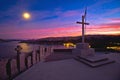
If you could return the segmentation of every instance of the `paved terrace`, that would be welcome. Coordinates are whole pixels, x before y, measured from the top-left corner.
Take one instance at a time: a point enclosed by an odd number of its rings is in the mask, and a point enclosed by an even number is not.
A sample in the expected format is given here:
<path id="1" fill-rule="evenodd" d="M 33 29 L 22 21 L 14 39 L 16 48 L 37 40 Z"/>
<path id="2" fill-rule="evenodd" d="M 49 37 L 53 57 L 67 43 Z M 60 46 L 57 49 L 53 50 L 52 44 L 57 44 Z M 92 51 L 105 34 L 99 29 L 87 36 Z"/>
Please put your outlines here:
<path id="1" fill-rule="evenodd" d="M 115 54 L 111 54 L 113 53 L 109 54 L 104 54 L 107 56 L 112 59 L 116 60 L 116 62 L 111 64 L 105 65 L 100 67 L 94 68 L 92 68 L 86 65 L 71 58 L 70 54 L 69 57 L 69 59 L 61 58 L 65 60 L 63 60 L 57 59 L 59 60 L 55 61 L 51 59 L 51 61 L 50 62 L 46 61 L 48 62 L 40 62 L 36 64 L 30 68 L 26 71 L 15 78 L 13 79 L 16 80 L 120 80 L 120 55 L 119 53 Z M 58 55 L 60 55 L 59 53 Z"/>

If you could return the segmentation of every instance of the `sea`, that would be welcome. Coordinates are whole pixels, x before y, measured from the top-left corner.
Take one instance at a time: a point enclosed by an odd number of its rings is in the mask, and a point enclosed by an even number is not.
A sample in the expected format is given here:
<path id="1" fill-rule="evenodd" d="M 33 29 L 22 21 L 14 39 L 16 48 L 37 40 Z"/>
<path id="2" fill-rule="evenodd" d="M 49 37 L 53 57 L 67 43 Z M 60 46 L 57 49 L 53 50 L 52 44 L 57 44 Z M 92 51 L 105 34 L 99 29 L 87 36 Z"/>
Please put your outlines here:
<path id="1" fill-rule="evenodd" d="M 39 49 L 39 45 L 40 47 L 41 45 L 42 44 L 33 44 L 25 43 L 21 43 L 18 41 L 13 41 L 11 42 L 4 42 L 0 43 L 0 59 L 9 58 L 13 58 L 17 55 L 17 51 L 15 49 L 18 45 L 22 47 L 21 53 L 26 53 L 26 54 L 32 51 L 37 50 Z M 44 45 L 46 44 L 43 45 L 42 46 L 51 46 L 55 48 L 53 49 L 62 48 L 66 48 L 62 45 L 46 45 L 48 44 Z"/>
<path id="2" fill-rule="evenodd" d="M 14 49 L 18 46 L 16 45 L 20 45 L 22 48 L 21 52 L 26 53 L 33 51 L 35 48 L 37 49 L 39 45 L 34 44 L 22 43 L 21 43 L 17 41 L 14 41 L 10 42 L 4 42 L 0 43 L 0 59 L 5 58 L 12 58 L 16 56 L 17 55 L 17 51 Z"/>

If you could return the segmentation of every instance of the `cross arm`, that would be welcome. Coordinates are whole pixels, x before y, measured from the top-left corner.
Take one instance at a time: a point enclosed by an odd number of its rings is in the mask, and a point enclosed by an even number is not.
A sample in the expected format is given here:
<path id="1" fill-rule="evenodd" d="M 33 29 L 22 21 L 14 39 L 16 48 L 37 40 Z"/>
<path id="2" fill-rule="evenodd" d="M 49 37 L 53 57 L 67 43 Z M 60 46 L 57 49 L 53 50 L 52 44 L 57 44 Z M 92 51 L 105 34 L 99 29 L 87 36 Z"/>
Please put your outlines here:
<path id="1" fill-rule="evenodd" d="M 82 24 L 89 25 L 89 23 L 77 22 L 79 21 L 75 22 L 78 24 Z"/>

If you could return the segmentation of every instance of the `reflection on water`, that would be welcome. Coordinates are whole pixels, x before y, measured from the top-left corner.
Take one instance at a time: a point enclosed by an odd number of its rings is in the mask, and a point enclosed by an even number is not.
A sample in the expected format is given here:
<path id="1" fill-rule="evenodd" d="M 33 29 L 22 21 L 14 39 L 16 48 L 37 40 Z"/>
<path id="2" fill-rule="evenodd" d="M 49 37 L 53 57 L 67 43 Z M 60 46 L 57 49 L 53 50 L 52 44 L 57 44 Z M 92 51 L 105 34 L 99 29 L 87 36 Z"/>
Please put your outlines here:
<path id="1" fill-rule="evenodd" d="M 20 43 L 17 45 L 21 46 L 22 49 L 21 52 L 26 52 L 24 53 L 29 52 L 30 52 L 34 49 L 33 48 L 30 44 L 24 43 Z"/>

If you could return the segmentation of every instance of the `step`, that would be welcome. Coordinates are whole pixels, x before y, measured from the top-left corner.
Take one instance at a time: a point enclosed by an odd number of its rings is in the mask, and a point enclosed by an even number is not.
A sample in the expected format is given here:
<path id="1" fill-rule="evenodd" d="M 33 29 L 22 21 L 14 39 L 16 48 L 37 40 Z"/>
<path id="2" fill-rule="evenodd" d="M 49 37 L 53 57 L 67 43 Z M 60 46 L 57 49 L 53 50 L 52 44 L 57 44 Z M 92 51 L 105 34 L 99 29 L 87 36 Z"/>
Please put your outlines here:
<path id="1" fill-rule="evenodd" d="M 92 63 L 85 60 L 79 58 L 75 58 L 75 60 L 79 61 L 93 68 L 99 67 L 107 64 L 114 63 L 116 61 L 110 60 L 108 58 L 108 60 L 100 62 Z"/>
<path id="2" fill-rule="evenodd" d="M 89 62 L 94 63 L 104 61 L 108 60 L 109 59 L 102 55 L 96 55 L 94 56 L 82 57 L 78 56 L 78 58 L 82 59 Z"/>

